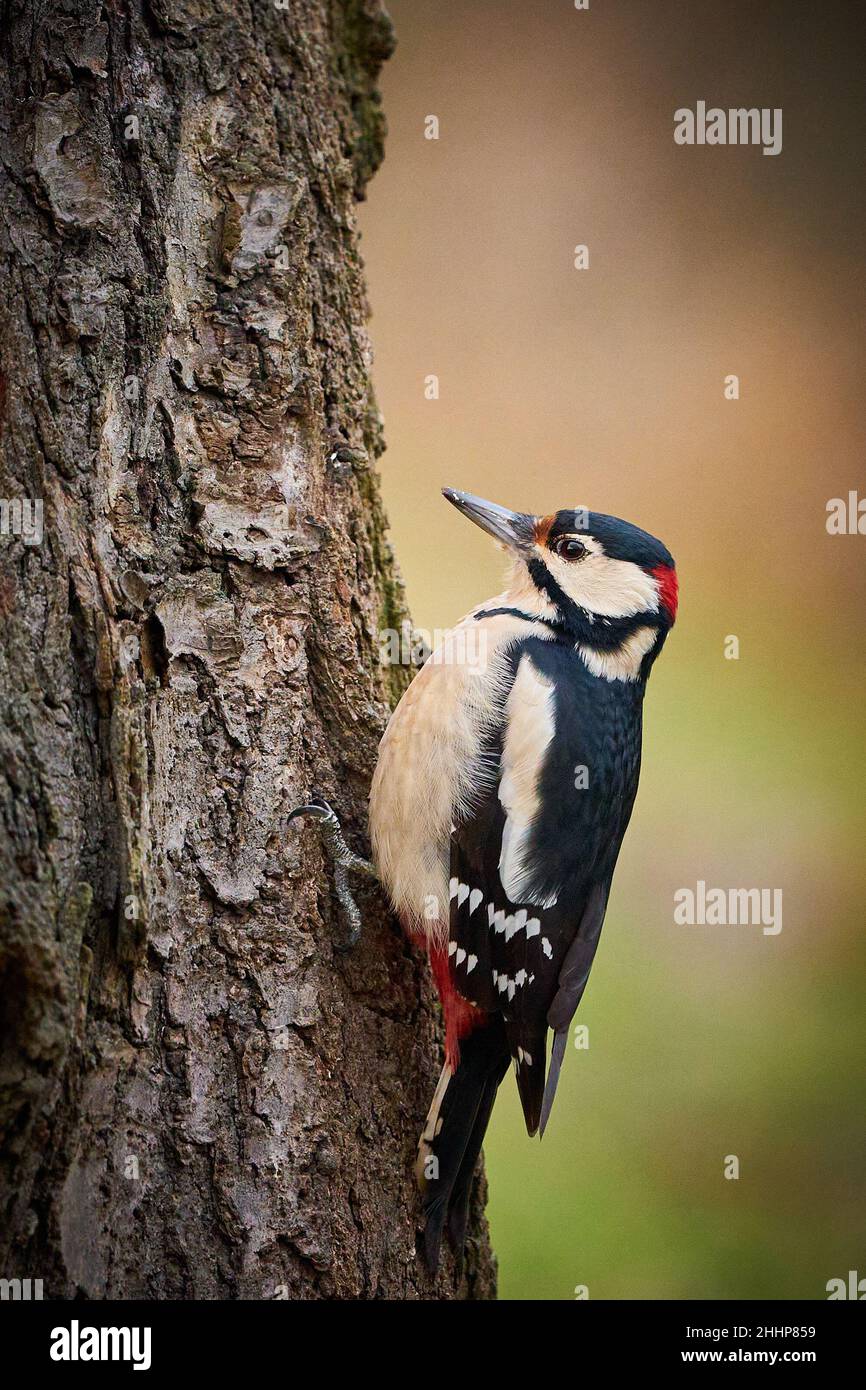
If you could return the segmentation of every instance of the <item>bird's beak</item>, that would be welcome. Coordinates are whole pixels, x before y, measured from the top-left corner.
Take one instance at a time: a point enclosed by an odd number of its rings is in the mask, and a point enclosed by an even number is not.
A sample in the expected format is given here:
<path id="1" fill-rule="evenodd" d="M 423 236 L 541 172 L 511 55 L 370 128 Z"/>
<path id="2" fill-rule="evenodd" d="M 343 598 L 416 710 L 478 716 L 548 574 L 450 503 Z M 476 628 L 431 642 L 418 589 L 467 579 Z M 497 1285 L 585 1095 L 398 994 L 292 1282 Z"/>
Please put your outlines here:
<path id="1" fill-rule="evenodd" d="M 443 496 L 478 526 L 508 548 L 522 552 L 528 550 L 533 543 L 535 518 L 528 514 L 513 512 L 497 504 L 454 489 L 443 488 Z"/>

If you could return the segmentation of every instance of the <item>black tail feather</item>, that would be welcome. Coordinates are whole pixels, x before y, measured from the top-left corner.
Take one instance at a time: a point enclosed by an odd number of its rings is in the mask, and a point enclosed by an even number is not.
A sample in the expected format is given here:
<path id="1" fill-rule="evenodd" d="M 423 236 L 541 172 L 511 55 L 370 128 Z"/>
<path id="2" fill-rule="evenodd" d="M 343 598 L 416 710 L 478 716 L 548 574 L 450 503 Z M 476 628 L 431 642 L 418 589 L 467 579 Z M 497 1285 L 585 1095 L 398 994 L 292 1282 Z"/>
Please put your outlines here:
<path id="1" fill-rule="evenodd" d="M 568 1039 L 568 1028 L 555 1034 L 551 1054 L 540 1119 L 540 1131 L 543 1136 L 551 1111 L 557 1089 L 558 1081 Z"/>
<path id="2" fill-rule="evenodd" d="M 425 1262 L 430 1275 L 434 1276 L 438 1270 L 444 1221 L 447 1213 L 447 1196 L 439 1196 L 428 1204 L 424 1203 L 425 1222 L 424 1231 L 424 1250 Z"/>
<path id="3" fill-rule="evenodd" d="M 542 1108 L 545 1079 L 545 1068 L 547 1045 L 547 1031 L 529 1036 L 512 1024 L 510 1030 L 510 1044 L 515 1063 L 517 1085 L 527 1131 L 531 1138 L 538 1130 Z"/>
<path id="4" fill-rule="evenodd" d="M 510 1054 L 501 1017 L 493 1014 L 486 1026 L 476 1030 L 461 1042 L 460 1064 L 443 1089 L 440 1084 L 419 1147 L 418 1176 L 425 1218 L 424 1249 L 427 1266 L 433 1274 L 438 1267 L 442 1234 L 447 1220 L 450 1238 L 458 1253 L 462 1250 L 473 1174 L 500 1081 L 506 1070 Z"/>
<path id="5" fill-rule="evenodd" d="M 466 1231 L 470 1198 L 475 1170 L 500 1084 L 508 1067 L 508 1054 L 504 1049 L 499 1064 L 492 1069 L 478 1107 L 474 1125 L 451 1194 L 448 1211 L 448 1232 L 451 1245 L 458 1258 L 462 1257 Z"/>

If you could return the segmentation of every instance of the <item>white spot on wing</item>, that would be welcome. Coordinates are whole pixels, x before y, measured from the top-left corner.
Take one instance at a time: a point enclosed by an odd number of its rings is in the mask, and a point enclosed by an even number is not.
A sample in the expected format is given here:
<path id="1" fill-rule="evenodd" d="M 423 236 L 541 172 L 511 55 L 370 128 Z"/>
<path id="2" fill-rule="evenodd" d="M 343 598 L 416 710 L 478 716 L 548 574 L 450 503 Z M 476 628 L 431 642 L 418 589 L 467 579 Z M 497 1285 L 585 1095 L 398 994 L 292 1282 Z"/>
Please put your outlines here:
<path id="1" fill-rule="evenodd" d="M 483 895 L 482 891 L 476 888 L 471 891 L 469 898 L 469 915 L 472 915 L 483 899 Z"/>

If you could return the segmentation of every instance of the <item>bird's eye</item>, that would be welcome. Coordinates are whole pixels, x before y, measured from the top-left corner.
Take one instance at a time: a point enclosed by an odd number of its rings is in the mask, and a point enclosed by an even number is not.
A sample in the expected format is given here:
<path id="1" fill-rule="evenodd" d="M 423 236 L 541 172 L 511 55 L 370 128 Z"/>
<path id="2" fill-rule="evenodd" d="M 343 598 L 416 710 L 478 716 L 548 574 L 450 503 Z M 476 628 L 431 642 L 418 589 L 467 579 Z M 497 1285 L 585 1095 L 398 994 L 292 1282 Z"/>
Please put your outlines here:
<path id="1" fill-rule="evenodd" d="M 556 554 L 565 559 L 573 561 L 582 558 L 587 552 L 586 546 L 579 540 L 573 537 L 563 536 L 555 540 L 552 547 Z"/>

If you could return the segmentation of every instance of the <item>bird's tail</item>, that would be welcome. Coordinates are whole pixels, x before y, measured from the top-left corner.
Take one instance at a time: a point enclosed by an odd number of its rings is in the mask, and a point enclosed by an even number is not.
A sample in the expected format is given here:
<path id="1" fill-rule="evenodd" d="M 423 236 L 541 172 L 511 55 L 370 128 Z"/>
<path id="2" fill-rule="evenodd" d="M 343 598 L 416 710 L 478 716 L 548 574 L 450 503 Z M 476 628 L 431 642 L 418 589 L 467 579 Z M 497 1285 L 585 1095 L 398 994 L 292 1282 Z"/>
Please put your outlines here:
<path id="1" fill-rule="evenodd" d="M 433 1274 L 438 1267 L 442 1235 L 446 1222 L 450 1241 L 458 1256 L 462 1254 L 474 1172 L 498 1088 L 511 1058 L 501 1016 L 496 1014 L 461 1041 L 458 1067 L 453 1072 L 448 1062 L 443 1069 L 419 1143 L 416 1171 L 425 1217 L 424 1247 L 427 1266 Z"/>
<path id="2" fill-rule="evenodd" d="M 532 1137 L 538 1132 L 541 1121 L 545 1091 L 545 1070 L 547 1046 L 547 1030 L 531 1032 L 512 1023 L 509 1027 L 509 1038 L 511 1054 L 514 1060 L 519 1095 L 528 1135 Z"/>

